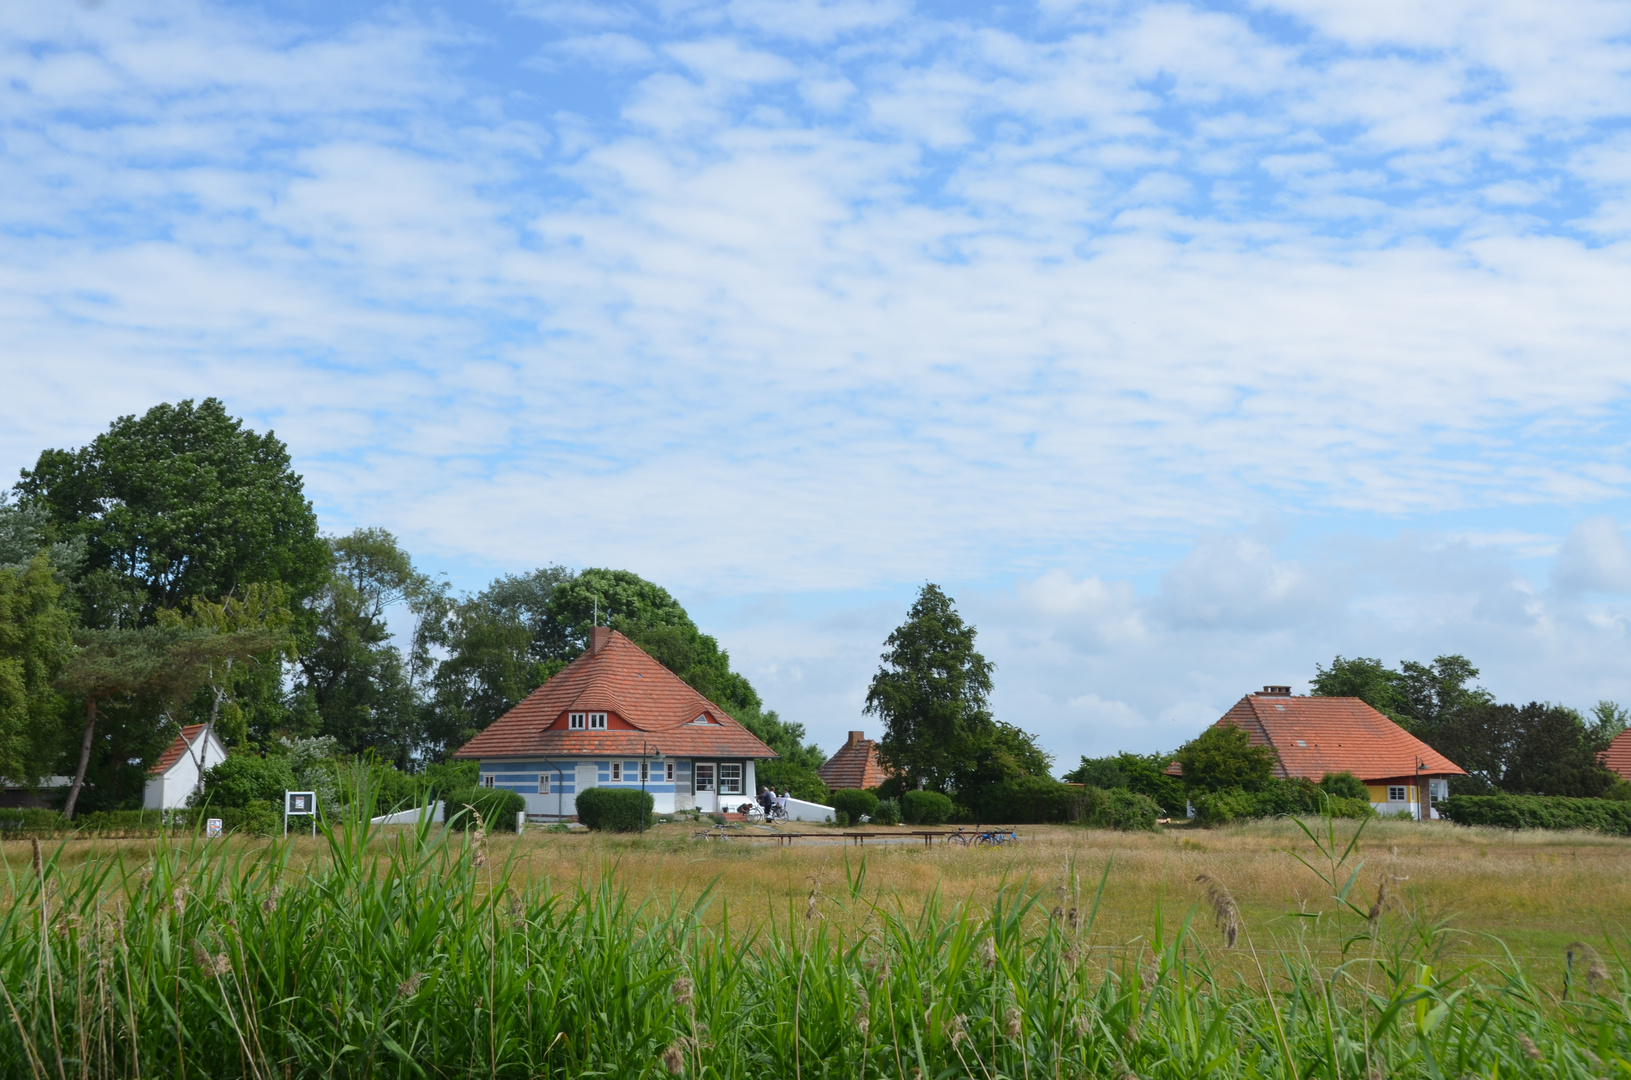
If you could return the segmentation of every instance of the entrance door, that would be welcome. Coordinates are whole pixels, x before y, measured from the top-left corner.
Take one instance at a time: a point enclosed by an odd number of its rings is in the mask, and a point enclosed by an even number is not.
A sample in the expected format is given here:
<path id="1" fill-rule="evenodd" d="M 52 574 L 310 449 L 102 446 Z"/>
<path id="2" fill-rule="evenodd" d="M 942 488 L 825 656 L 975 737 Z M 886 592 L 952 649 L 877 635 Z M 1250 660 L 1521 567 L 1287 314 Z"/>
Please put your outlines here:
<path id="1" fill-rule="evenodd" d="M 575 773 L 575 794 L 566 800 L 567 814 L 576 814 L 576 795 L 598 785 L 598 769 L 596 762 L 577 762 Z"/>
<path id="2" fill-rule="evenodd" d="M 693 767 L 696 807 L 700 811 L 708 813 L 718 812 L 719 808 L 716 778 L 716 765 L 712 763 L 695 763 Z"/>

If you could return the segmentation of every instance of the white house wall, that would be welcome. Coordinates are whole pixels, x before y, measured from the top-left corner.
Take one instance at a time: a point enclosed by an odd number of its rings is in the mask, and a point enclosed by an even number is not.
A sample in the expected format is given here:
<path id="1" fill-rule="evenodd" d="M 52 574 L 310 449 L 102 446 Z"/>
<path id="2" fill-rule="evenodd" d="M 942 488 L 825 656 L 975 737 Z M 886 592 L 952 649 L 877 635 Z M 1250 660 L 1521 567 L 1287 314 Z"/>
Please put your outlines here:
<path id="1" fill-rule="evenodd" d="M 197 787 L 200 773 L 195 757 L 201 758 L 205 772 L 225 759 L 225 750 L 214 736 L 202 740 L 202 745 L 195 746 L 190 752 L 186 752 L 161 775 L 150 775 L 144 787 L 144 808 L 158 810 L 179 808 L 184 806 Z"/>
<path id="2" fill-rule="evenodd" d="M 640 790 L 640 758 L 607 757 L 591 759 L 529 759 L 479 762 L 481 785 L 513 791 L 522 796 L 529 816 L 549 818 L 576 816 L 576 795 L 589 787 L 607 787 Z M 667 763 L 675 764 L 675 779 L 651 779 L 643 787 L 653 798 L 653 812 L 667 814 L 696 807 L 692 787 L 693 759 L 665 758 L 661 761 L 648 761 L 655 777 Z M 722 758 L 697 760 L 743 764 L 743 792 L 739 795 L 721 796 L 721 808 L 752 801 L 758 790 L 753 760 Z M 621 764 L 621 778 L 615 782 L 610 778 L 613 761 Z M 547 782 L 547 791 L 540 791 L 540 778 Z"/>

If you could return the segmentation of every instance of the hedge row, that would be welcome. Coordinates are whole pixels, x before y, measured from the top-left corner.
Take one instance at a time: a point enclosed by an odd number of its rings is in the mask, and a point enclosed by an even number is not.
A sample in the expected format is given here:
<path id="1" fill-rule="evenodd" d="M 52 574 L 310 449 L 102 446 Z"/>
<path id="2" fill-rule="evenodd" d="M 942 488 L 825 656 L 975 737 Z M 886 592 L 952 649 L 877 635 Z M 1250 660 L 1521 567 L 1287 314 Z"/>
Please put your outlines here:
<path id="1" fill-rule="evenodd" d="M 1363 818 L 1372 815 L 1371 805 L 1366 799 L 1324 795 L 1317 786 L 1306 780 L 1282 780 L 1258 791 L 1195 792 L 1190 796 L 1197 824 L 1211 826 L 1227 824 L 1238 819 L 1260 818 L 1294 814 L 1321 814 L 1328 803 L 1333 816 L 1343 818 Z"/>
<path id="2" fill-rule="evenodd" d="M 1614 835 L 1631 836 L 1631 803 L 1614 800 L 1501 794 L 1492 796 L 1453 795 L 1437 804 L 1441 814 L 1457 824 L 1489 826 L 1514 829 L 1537 828 L 1562 830 L 1587 829 Z"/>
<path id="3" fill-rule="evenodd" d="M 281 832 L 281 815 L 277 806 L 263 800 L 252 800 L 248 806 L 238 807 L 196 809 L 99 811 L 76 816 L 72 821 L 63 818 L 58 811 L 46 809 L 0 809 L 0 835 L 45 837 L 74 834 L 113 838 L 153 837 L 165 830 L 180 833 L 204 830 L 207 818 L 222 818 L 223 831 L 268 836 Z"/>

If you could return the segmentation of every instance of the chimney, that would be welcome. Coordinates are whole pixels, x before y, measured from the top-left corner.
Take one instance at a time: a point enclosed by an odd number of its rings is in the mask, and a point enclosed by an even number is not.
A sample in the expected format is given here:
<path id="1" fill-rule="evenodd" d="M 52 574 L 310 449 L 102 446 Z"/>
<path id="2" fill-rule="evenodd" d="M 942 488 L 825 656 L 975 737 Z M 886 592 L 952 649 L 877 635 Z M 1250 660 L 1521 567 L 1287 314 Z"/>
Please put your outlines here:
<path id="1" fill-rule="evenodd" d="M 1290 686 L 1280 685 L 1265 685 L 1261 693 L 1266 696 L 1290 696 L 1291 690 Z"/>
<path id="2" fill-rule="evenodd" d="M 612 632 L 609 627 L 593 626 L 590 632 L 588 652 L 597 653 L 601 651 L 609 641 Z"/>
<path id="3" fill-rule="evenodd" d="M 848 745 L 854 745 L 864 740 L 864 731 L 854 730 L 848 731 Z"/>

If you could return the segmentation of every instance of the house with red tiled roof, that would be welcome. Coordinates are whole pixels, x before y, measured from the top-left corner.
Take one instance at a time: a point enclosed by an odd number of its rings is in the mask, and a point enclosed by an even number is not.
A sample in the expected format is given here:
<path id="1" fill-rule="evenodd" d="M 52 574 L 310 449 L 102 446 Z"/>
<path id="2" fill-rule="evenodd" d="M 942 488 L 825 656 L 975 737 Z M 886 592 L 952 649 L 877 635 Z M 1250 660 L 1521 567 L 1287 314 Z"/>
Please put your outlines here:
<path id="1" fill-rule="evenodd" d="M 1434 805 L 1448 796 L 1448 777 L 1466 775 L 1464 770 L 1357 697 L 1292 696 L 1288 686 L 1264 686 L 1262 693 L 1246 695 L 1216 723 L 1243 727 L 1253 745 L 1272 747 L 1279 757 L 1275 775 L 1285 778 L 1304 778 L 1317 782 L 1330 773 L 1351 772 L 1366 784 L 1373 808 L 1382 813 L 1410 812 L 1416 819 L 1439 817 Z"/>
<path id="2" fill-rule="evenodd" d="M 851 730 L 845 744 L 821 766 L 815 771 L 830 789 L 863 789 L 876 788 L 890 776 L 878 762 L 878 742 L 865 738 L 863 731 Z"/>
<path id="3" fill-rule="evenodd" d="M 594 626 L 586 651 L 455 753 L 455 759 L 478 761 L 481 785 L 515 790 L 526 799 L 528 815 L 559 819 L 576 816 L 575 795 L 590 788 L 606 786 L 646 790 L 653 795 L 656 812 L 692 809 L 718 813 L 751 801 L 757 793 L 755 763 L 778 755 L 748 730 L 617 631 Z"/>
<path id="4" fill-rule="evenodd" d="M 1600 763 L 1610 770 L 1618 774 L 1622 779 L 1631 780 L 1631 728 L 1627 728 L 1614 738 L 1609 745 L 1599 756 Z"/>
<path id="5" fill-rule="evenodd" d="M 185 725 L 157 761 L 149 768 L 144 790 L 144 809 L 172 809 L 186 805 L 187 799 L 198 788 L 201 773 L 223 762 L 227 755 L 224 745 L 209 724 Z"/>

